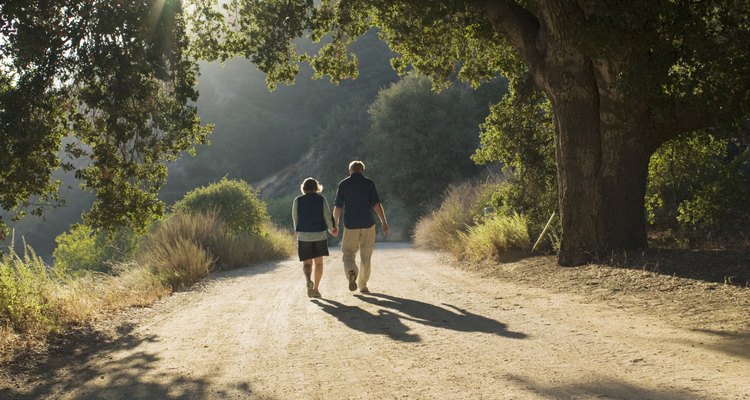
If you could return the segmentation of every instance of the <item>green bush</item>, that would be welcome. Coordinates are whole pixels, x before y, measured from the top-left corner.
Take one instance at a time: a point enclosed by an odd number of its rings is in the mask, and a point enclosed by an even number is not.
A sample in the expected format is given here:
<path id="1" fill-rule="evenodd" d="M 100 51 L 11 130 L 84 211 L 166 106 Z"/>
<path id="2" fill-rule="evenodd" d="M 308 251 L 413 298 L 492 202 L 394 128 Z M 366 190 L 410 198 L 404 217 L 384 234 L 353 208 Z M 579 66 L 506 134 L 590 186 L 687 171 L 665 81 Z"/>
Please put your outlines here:
<path id="1" fill-rule="evenodd" d="M 236 233 L 259 234 L 265 234 L 264 229 L 269 219 L 265 203 L 260 200 L 255 190 L 244 181 L 224 178 L 219 182 L 195 189 L 186 194 L 183 198 L 174 204 L 173 209 L 174 213 L 187 213 L 191 214 L 200 213 L 206 214 L 213 213 L 228 228 Z"/>
<path id="2" fill-rule="evenodd" d="M 522 216 L 517 214 L 512 216 L 497 215 L 469 228 L 467 233 L 459 234 L 465 246 L 463 257 L 473 261 L 482 261 L 488 259 L 493 259 L 497 261 L 510 261 L 528 254 L 531 246 L 526 219 Z"/>
<path id="3" fill-rule="evenodd" d="M 104 272 L 110 272 L 113 265 L 131 258 L 142 237 L 129 228 L 121 228 L 114 232 L 96 232 L 90 227 L 84 224 L 77 224 L 72 227 L 69 232 L 64 232 L 55 238 L 56 246 L 53 256 L 55 266 L 63 270 L 70 271 L 90 270 Z"/>

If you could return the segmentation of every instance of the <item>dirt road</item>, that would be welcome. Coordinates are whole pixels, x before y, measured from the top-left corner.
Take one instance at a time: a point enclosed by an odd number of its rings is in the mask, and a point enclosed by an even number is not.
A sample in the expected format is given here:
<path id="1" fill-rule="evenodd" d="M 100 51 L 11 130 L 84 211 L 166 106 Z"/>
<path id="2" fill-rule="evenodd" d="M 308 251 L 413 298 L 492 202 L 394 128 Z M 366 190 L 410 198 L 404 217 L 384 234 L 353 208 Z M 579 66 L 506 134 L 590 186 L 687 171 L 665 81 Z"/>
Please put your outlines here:
<path id="1" fill-rule="evenodd" d="M 638 315 L 604 305 L 588 304 L 574 295 L 563 295 L 489 278 L 450 267 L 435 254 L 416 250 L 405 244 L 382 244 L 376 251 L 369 295 L 348 292 L 338 249 L 328 258 L 319 300 L 306 298 L 300 264 L 292 260 L 218 274 L 197 289 L 171 296 L 142 312 L 134 328 L 105 352 L 67 375 L 69 379 L 47 384 L 42 397 L 80 399 L 160 399 L 165 398 L 220 399 L 248 398 L 281 399 L 750 399 L 750 349 L 728 346 L 723 335 L 677 328 L 644 313 Z"/>

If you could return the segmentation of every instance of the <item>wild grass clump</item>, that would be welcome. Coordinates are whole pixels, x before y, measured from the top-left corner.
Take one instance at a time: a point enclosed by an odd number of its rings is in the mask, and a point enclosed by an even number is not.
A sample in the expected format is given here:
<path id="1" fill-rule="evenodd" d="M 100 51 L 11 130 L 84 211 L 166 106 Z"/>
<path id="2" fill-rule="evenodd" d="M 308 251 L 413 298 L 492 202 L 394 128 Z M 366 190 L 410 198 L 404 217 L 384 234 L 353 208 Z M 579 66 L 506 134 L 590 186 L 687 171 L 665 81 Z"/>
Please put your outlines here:
<path id="1" fill-rule="evenodd" d="M 292 253 L 293 243 L 291 237 L 268 224 L 262 229 L 266 232 L 262 235 L 233 231 L 214 213 L 179 213 L 171 216 L 160 224 L 145 241 L 136 259 L 138 264 L 150 267 L 169 287 L 176 290 L 190 285 L 206 277 L 212 269 L 225 269 L 246 266 L 257 262 L 288 257 Z"/>
<path id="2" fill-rule="evenodd" d="M 88 321 L 110 312 L 134 305 L 142 305 L 149 304 L 168 292 L 161 280 L 149 269 L 133 264 L 120 264 L 115 269 L 116 276 L 92 271 L 82 271 L 73 276 L 58 267 L 49 267 L 29 246 L 24 246 L 24 253 L 19 255 L 12 244 L 6 253 L 0 257 L 0 355 L 4 354 L 22 337 L 26 339 L 40 337 L 49 332 L 56 331 L 69 325 Z"/>
<path id="3" fill-rule="evenodd" d="M 469 228 L 467 232 L 459 234 L 464 244 L 463 258 L 473 261 L 482 261 L 488 259 L 492 259 L 496 261 L 509 261 L 521 257 L 529 252 L 531 246 L 525 217 L 516 214 L 512 216 L 497 215 L 489 218 L 482 222 Z"/>
<path id="4" fill-rule="evenodd" d="M 217 267 L 223 269 L 231 269 L 269 260 L 286 258 L 293 252 L 295 243 L 291 235 L 269 224 L 265 229 L 266 235 L 237 234 L 225 230 L 220 239 L 211 245 L 212 252 L 217 256 Z"/>
<path id="5" fill-rule="evenodd" d="M 216 260 L 209 249 L 210 245 L 219 241 L 217 237 L 224 228 L 214 214 L 197 214 L 175 214 L 160 223 L 145 241 L 136 259 L 137 264 L 148 267 L 161 281 L 174 290 L 186 287 L 206 277 Z"/>
<path id="6" fill-rule="evenodd" d="M 50 303 L 48 295 L 51 287 L 57 285 L 58 271 L 48 269 L 43 260 L 33 252 L 31 248 L 25 245 L 23 255 L 17 254 L 12 243 L 7 253 L 3 254 L 0 259 L 0 324 L 16 332 L 28 332 L 38 330 L 56 325 L 54 319 L 49 316 Z"/>
<path id="7" fill-rule="evenodd" d="M 478 203 L 483 194 L 482 186 L 474 183 L 464 183 L 459 185 L 450 186 L 447 191 L 444 200 L 439 209 L 422 218 L 417 222 L 414 233 L 414 242 L 419 247 L 435 250 L 447 251 L 458 257 L 462 252 L 462 245 L 460 241 L 460 234 L 468 229 L 472 225 L 474 220 L 481 212 Z"/>

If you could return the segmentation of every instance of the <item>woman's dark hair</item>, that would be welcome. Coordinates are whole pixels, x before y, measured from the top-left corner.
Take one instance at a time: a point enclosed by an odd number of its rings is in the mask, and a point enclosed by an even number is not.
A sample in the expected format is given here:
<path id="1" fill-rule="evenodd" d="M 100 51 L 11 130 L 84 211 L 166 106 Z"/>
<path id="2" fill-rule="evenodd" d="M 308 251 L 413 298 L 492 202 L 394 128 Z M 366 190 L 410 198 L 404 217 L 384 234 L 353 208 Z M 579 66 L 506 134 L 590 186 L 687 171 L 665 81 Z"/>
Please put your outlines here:
<path id="1" fill-rule="evenodd" d="M 323 188 L 318 181 L 313 178 L 309 177 L 304 180 L 300 187 L 300 189 L 303 194 L 312 193 L 316 193 L 321 192 Z"/>

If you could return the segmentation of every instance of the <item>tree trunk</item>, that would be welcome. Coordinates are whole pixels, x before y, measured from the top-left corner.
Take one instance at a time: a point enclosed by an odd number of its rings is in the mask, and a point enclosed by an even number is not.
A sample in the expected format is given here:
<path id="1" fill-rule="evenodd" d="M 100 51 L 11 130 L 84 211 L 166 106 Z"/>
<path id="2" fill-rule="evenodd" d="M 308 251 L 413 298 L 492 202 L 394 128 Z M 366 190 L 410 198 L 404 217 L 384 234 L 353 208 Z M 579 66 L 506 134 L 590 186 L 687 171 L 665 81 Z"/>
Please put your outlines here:
<path id="1" fill-rule="evenodd" d="M 572 266 L 607 257 L 613 253 L 641 248 L 647 246 L 645 224 L 644 200 L 650 151 L 637 140 L 639 133 L 621 126 L 619 130 L 599 132 L 596 128 L 588 135 L 582 127 L 599 125 L 599 118 L 583 120 L 585 111 L 570 111 L 572 107 L 560 106 L 555 109 L 557 125 L 556 138 L 560 211 L 563 230 L 558 261 L 561 266 Z"/>
<path id="2" fill-rule="evenodd" d="M 536 77 L 538 84 L 544 89 L 551 101 L 554 113 L 560 213 L 563 231 L 558 262 L 564 266 L 572 266 L 607 257 L 612 253 L 646 247 L 644 203 L 649 157 L 655 147 L 647 141 L 655 137 L 649 129 L 646 108 L 624 102 L 615 88 L 612 76 L 604 65 L 597 65 L 565 37 L 565 31 L 558 36 L 546 38 L 545 68 Z"/>

